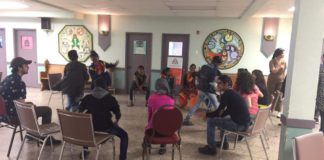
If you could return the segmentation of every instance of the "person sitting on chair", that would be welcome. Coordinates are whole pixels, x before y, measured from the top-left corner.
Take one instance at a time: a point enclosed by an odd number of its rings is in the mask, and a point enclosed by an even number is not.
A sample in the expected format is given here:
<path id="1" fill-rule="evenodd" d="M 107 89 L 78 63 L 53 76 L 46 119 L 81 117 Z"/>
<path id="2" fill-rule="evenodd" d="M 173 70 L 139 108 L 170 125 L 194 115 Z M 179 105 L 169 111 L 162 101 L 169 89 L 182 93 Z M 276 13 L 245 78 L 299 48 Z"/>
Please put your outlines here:
<path id="1" fill-rule="evenodd" d="M 146 92 L 145 97 L 146 103 L 145 103 L 147 106 L 147 101 L 150 94 L 150 90 L 148 85 L 147 82 L 147 77 L 145 73 L 144 66 L 141 65 L 137 67 L 137 71 L 134 74 L 134 80 L 132 82 L 130 89 L 130 94 L 129 96 L 130 102 L 129 106 L 134 106 L 134 100 L 133 102 L 134 94 L 134 90 L 141 90 Z"/>
<path id="2" fill-rule="evenodd" d="M 155 87 L 156 91 L 151 95 L 150 96 L 148 100 L 148 109 L 147 107 L 148 119 L 147 124 L 145 128 L 145 131 L 146 135 L 150 135 L 153 134 L 152 126 L 153 120 L 153 115 L 161 106 L 166 105 L 174 105 L 174 99 L 169 95 L 170 93 L 170 89 L 168 83 L 165 79 L 161 78 L 160 78 L 156 80 Z M 161 143 L 160 147 L 159 154 L 164 154 L 166 151 L 165 145 L 162 145 Z"/>
<path id="3" fill-rule="evenodd" d="M 216 147 L 221 147 L 221 142 L 215 142 L 215 127 L 218 127 L 219 129 L 223 129 L 231 131 L 239 131 L 243 132 L 247 130 L 250 124 L 250 117 L 248 109 L 247 104 L 241 95 L 235 91 L 231 89 L 232 83 L 231 79 L 226 75 L 222 75 L 216 81 L 218 90 L 221 94 L 221 98 L 219 108 L 215 111 L 207 114 L 207 145 L 198 149 L 199 152 L 203 154 L 214 155 L 216 154 Z M 224 142 L 223 149 L 227 150 L 230 147 L 225 136 Z M 221 136 L 222 138 L 225 131 L 221 130 Z"/>
<path id="4" fill-rule="evenodd" d="M 174 92 L 175 78 L 171 73 L 171 68 L 167 67 L 166 68 L 162 70 L 161 74 L 161 78 L 165 79 L 168 83 L 170 91 L 170 93 L 168 93 L 174 97 Z"/>
<path id="5" fill-rule="evenodd" d="M 127 158 L 128 139 L 128 135 L 126 131 L 119 127 L 118 123 L 121 117 L 120 107 L 117 101 L 113 96 L 109 94 L 107 85 L 105 79 L 102 77 L 95 80 L 95 86 L 91 94 L 87 95 L 81 100 L 80 107 L 80 111 L 92 114 L 94 130 L 97 131 L 110 133 L 120 138 L 120 153 L 119 160 L 126 160 Z M 89 156 L 89 151 L 83 151 L 84 157 Z M 115 116 L 116 120 L 112 122 L 112 116 L 111 111 Z"/>
<path id="6" fill-rule="evenodd" d="M 22 79 L 22 75 L 28 74 L 29 66 L 27 66 L 33 62 L 29 60 L 25 60 L 25 59 L 21 57 L 17 57 L 12 60 L 10 65 L 12 74 L 6 77 L 0 84 L 0 95 L 4 98 L 7 116 L 3 119 L 18 120 L 18 117 L 14 103 L 14 99 L 21 102 L 25 102 L 27 92 L 25 83 Z M 51 123 L 52 113 L 52 111 L 50 107 L 46 106 L 39 106 L 35 107 L 36 116 L 38 117 L 42 117 L 42 124 L 47 124 Z M 59 140 L 57 140 L 53 138 L 52 139 L 53 144 L 59 144 L 62 142 Z M 45 144 L 50 144 L 48 140 Z"/>
<path id="7" fill-rule="evenodd" d="M 195 104 L 197 95 L 198 95 L 198 91 L 195 83 L 197 74 L 196 69 L 196 65 L 191 63 L 189 72 L 184 75 L 182 79 L 182 88 L 179 93 L 179 99 L 178 99 L 180 107 L 185 109 L 187 107 L 188 99 L 190 100 L 190 106 L 192 106 Z"/>
<path id="8" fill-rule="evenodd" d="M 91 89 L 93 89 L 95 85 L 94 84 L 95 80 L 100 77 L 104 77 L 107 86 L 110 87 L 112 82 L 110 74 L 105 70 L 108 69 L 114 68 L 118 65 L 119 61 L 118 60 L 114 63 L 108 63 L 103 61 L 99 59 L 99 55 L 93 50 L 92 49 L 90 56 L 92 62 L 90 66 L 89 67 L 89 73 L 91 77 L 92 80 Z"/>

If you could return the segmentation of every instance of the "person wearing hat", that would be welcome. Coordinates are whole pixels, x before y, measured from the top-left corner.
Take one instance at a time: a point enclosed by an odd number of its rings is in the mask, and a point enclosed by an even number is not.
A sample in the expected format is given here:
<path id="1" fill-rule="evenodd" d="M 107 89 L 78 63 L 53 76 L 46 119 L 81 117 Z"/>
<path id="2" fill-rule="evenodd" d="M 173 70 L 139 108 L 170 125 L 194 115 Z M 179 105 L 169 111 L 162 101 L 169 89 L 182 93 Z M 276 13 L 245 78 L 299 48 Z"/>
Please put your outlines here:
<path id="1" fill-rule="evenodd" d="M 92 113 L 94 130 L 101 132 L 107 132 L 115 135 L 120 138 L 120 153 L 119 160 L 125 160 L 127 157 L 128 139 L 128 135 L 126 131 L 119 127 L 118 123 L 121 117 L 120 107 L 117 100 L 107 91 L 108 87 L 103 76 L 95 80 L 95 86 L 91 94 L 84 97 L 81 101 L 80 108 L 81 113 L 86 110 L 86 113 Z M 83 151 L 84 157 L 86 157 L 89 155 L 89 151 Z M 112 112 L 115 116 L 115 121 L 112 120 Z"/>
<path id="2" fill-rule="evenodd" d="M 13 101 L 16 100 L 21 102 L 25 102 L 26 96 L 26 85 L 22 78 L 23 75 L 28 74 L 29 66 L 27 66 L 33 62 L 29 60 L 25 60 L 25 59 L 21 57 L 17 57 L 12 60 L 10 65 L 12 74 L 7 76 L 0 84 L 0 94 L 3 98 L 5 101 L 5 105 L 7 114 L 6 117 L 0 117 L 0 119 L 5 120 L 3 121 L 9 120 L 13 120 L 18 119 L 18 116 L 16 112 L 15 106 Z M 47 124 L 51 123 L 52 113 L 52 111 L 50 107 L 46 106 L 39 106 L 35 107 L 36 116 L 38 117 L 42 117 L 42 124 Z M 53 143 L 54 144 L 59 144 L 62 142 L 53 138 L 52 137 Z M 47 144 L 49 144 L 48 141 Z"/>
<path id="3" fill-rule="evenodd" d="M 156 80 L 155 87 L 156 91 L 152 94 L 150 96 L 148 100 L 148 105 L 147 110 L 148 116 L 147 124 L 145 128 L 145 133 L 149 135 L 153 133 L 152 128 L 153 119 L 153 115 L 161 106 L 166 105 L 171 105 L 173 106 L 175 102 L 174 99 L 170 96 L 171 92 L 167 80 L 163 78 L 160 78 Z M 166 151 L 165 145 L 161 145 L 160 147 L 159 154 L 164 154 Z"/>
<path id="4" fill-rule="evenodd" d="M 94 82 L 97 78 L 102 77 L 104 78 L 108 87 L 111 86 L 111 78 L 110 74 L 105 70 L 107 69 L 114 68 L 118 65 L 119 61 L 118 60 L 114 63 L 108 63 L 103 61 L 99 59 L 99 55 L 93 50 L 92 49 L 90 56 L 90 58 L 92 62 L 90 66 L 89 67 L 89 73 L 92 80 L 91 90 L 92 89 L 93 89 L 95 85 L 94 86 Z"/>
<path id="5" fill-rule="evenodd" d="M 208 107 L 207 112 L 209 112 L 213 111 L 217 109 L 219 105 L 219 102 L 216 96 L 216 91 L 214 85 L 215 80 L 221 75 L 221 73 L 218 69 L 218 67 L 222 62 L 222 60 L 220 56 L 214 56 L 210 64 L 204 65 L 202 67 L 198 73 L 198 83 L 197 87 L 198 91 L 198 97 L 196 103 L 191 108 L 187 114 L 183 122 L 183 125 L 193 125 L 193 124 L 190 120 L 194 112 L 199 108 L 201 103 L 207 100 L 208 103 L 207 106 Z"/>

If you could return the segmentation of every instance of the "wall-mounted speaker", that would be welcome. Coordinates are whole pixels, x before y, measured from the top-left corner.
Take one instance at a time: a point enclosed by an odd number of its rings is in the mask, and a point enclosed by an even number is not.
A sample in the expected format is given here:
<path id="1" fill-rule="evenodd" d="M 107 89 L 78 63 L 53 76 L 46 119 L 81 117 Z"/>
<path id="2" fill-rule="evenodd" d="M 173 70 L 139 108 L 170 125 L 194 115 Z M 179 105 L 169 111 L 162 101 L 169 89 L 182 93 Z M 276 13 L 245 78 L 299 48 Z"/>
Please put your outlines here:
<path id="1" fill-rule="evenodd" d="M 50 18 L 42 17 L 41 20 L 41 29 L 50 30 L 51 28 L 51 19 Z"/>

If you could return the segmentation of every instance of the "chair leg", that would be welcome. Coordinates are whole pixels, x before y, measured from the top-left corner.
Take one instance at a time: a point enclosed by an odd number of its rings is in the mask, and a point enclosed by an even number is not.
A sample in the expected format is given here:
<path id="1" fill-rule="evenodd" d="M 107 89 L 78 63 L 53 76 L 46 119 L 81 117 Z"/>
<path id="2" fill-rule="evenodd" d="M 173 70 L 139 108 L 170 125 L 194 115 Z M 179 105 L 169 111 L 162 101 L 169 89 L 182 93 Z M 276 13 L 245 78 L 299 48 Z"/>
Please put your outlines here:
<path id="1" fill-rule="evenodd" d="M 83 148 L 81 153 L 82 157 L 82 160 L 85 160 L 84 153 L 84 148 Z"/>
<path id="2" fill-rule="evenodd" d="M 19 159 L 22 149 L 26 139 L 27 135 L 27 133 L 24 137 L 21 145 L 17 156 L 17 160 Z"/>
<path id="3" fill-rule="evenodd" d="M 265 153 L 267 160 L 269 159 L 268 156 L 264 143 L 263 139 L 261 134 L 260 133 L 260 137 L 263 149 Z"/>
<path id="4" fill-rule="evenodd" d="M 223 148 L 222 150 L 224 144 L 226 133 L 226 131 L 224 131 L 225 133 L 223 135 L 221 143 L 220 152 L 219 156 L 221 159 L 222 152 Z"/>
<path id="5" fill-rule="evenodd" d="M 248 143 L 247 138 L 245 138 L 245 140 L 249 153 L 251 160 L 253 160 L 253 159 L 250 147 Z"/>
<path id="6" fill-rule="evenodd" d="M 64 150 L 66 142 L 64 140 L 60 154 L 59 160 L 63 159 L 62 158 L 62 157 Z"/>
<path id="7" fill-rule="evenodd" d="M 20 124 L 19 125 L 19 129 L 21 140 L 22 142 L 23 138 L 23 134 L 22 133 L 23 131 Z"/>
<path id="8" fill-rule="evenodd" d="M 15 134 L 17 129 L 17 126 L 15 126 L 13 131 L 10 143 L 7 154 L 7 157 L 11 156 L 10 155 L 13 142 L 14 138 L 15 138 Z"/>
<path id="9" fill-rule="evenodd" d="M 64 97 L 63 93 L 61 94 L 62 100 L 62 107 L 64 111 Z"/>
<path id="10" fill-rule="evenodd" d="M 143 142 L 142 147 L 142 160 L 145 160 L 146 150 L 147 152 L 146 147 L 146 146 L 145 142 Z"/>
<path id="11" fill-rule="evenodd" d="M 96 152 L 96 156 L 95 160 L 98 160 L 100 150 L 101 146 L 101 144 L 100 144 L 97 149 Z"/>
<path id="12" fill-rule="evenodd" d="M 180 142 L 179 144 L 178 142 L 177 146 L 179 154 L 179 156 L 180 160 L 182 160 L 181 146 Z"/>
<path id="13" fill-rule="evenodd" d="M 174 149 L 175 145 L 173 143 L 172 145 L 172 160 L 174 160 Z"/>
<path id="14" fill-rule="evenodd" d="M 42 152 L 46 144 L 46 142 L 50 136 L 46 136 L 46 137 L 43 141 L 43 143 L 41 149 L 39 153 L 38 160 L 40 160 Z"/>
<path id="15" fill-rule="evenodd" d="M 235 138 L 234 146 L 233 149 L 237 148 L 236 147 L 236 146 L 238 139 L 238 135 L 239 137 L 238 133 Z"/>
<path id="16" fill-rule="evenodd" d="M 50 96 L 48 102 L 48 106 L 49 106 L 51 99 L 51 98 L 53 94 L 51 90 Z"/>

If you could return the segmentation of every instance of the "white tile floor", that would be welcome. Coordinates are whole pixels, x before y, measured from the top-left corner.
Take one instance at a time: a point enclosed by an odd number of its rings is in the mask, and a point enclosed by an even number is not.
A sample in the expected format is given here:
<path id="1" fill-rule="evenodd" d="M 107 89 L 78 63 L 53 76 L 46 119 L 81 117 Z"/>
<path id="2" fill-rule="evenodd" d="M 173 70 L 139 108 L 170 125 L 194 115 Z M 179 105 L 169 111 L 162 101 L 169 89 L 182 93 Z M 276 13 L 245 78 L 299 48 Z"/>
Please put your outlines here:
<path id="1" fill-rule="evenodd" d="M 141 160 L 142 147 L 141 146 L 144 129 L 146 122 L 146 108 L 144 105 L 144 96 L 142 95 L 137 96 L 137 104 L 133 107 L 127 107 L 127 95 L 115 95 L 121 107 L 122 113 L 122 117 L 119 125 L 129 133 L 129 139 L 128 160 Z M 206 122 L 200 117 L 201 113 L 197 113 L 193 118 L 194 126 L 186 126 L 181 129 L 182 145 L 182 150 L 183 160 L 201 160 L 199 159 L 209 160 L 220 159 L 217 155 L 213 156 L 198 154 L 197 148 L 206 145 Z M 278 156 L 280 133 L 279 119 L 272 117 L 272 119 L 275 125 L 272 125 L 269 120 L 267 123 L 267 132 L 270 139 L 269 141 L 270 147 L 267 151 L 270 160 L 276 160 Z M 0 130 L 0 160 L 16 159 L 21 142 L 17 133 L 10 158 L 6 157 L 7 150 L 10 142 L 10 138 L 12 130 L 2 127 Z M 231 149 L 223 152 L 223 155 L 222 159 L 227 160 L 241 160 L 250 159 L 248 151 L 244 142 L 240 142 L 237 146 L 235 150 Z M 28 89 L 27 100 L 33 102 L 38 105 L 47 105 L 49 95 L 49 91 L 39 91 L 39 89 Z M 40 147 L 37 147 L 36 143 L 26 143 L 23 149 L 22 154 L 20 159 L 27 160 L 31 160 L 36 159 Z M 258 137 L 251 139 L 250 143 L 254 159 L 259 160 L 266 159 L 262 147 L 260 139 Z M 42 157 L 42 159 L 51 160 L 57 160 L 59 157 L 61 145 L 55 147 L 54 153 L 53 151 L 52 153 L 50 147 L 45 147 Z M 57 123 L 57 117 L 56 108 L 62 108 L 62 105 L 60 95 L 54 95 L 50 105 L 53 111 L 53 121 Z M 101 150 L 100 159 L 112 159 L 111 145 L 108 143 Z M 159 156 L 156 151 L 152 150 L 151 160 L 161 159 L 171 159 L 171 151 L 169 148 L 166 155 Z M 73 159 L 79 159 L 80 148 L 76 147 L 73 151 Z M 72 159 L 69 149 L 68 148 L 62 158 L 67 160 Z M 116 148 L 117 148 L 116 152 L 119 156 L 119 141 L 117 138 Z M 89 159 L 94 159 L 94 152 L 91 152 Z M 58 134 L 54 136 L 60 140 L 61 136 L 62 135 Z M 176 151 L 175 159 L 178 159 L 178 155 Z M 230 143 L 231 148 L 234 143 Z"/>

